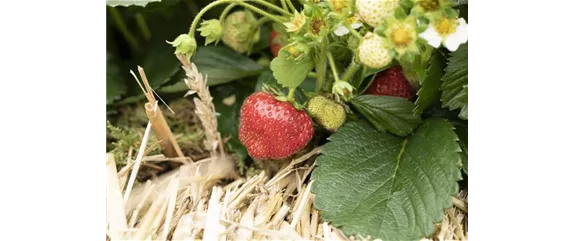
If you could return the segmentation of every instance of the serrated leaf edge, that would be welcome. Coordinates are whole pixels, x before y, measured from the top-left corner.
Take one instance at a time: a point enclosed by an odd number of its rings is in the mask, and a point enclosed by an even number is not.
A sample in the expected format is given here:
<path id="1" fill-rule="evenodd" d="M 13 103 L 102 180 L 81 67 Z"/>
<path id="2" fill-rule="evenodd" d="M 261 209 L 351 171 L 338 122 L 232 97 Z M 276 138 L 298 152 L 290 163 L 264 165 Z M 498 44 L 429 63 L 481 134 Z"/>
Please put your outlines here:
<path id="1" fill-rule="evenodd" d="M 161 2 L 161 0 L 134 0 L 130 1 L 122 0 L 106 0 L 106 5 L 111 7 L 122 6 L 126 7 L 133 6 L 139 6 L 144 7 L 148 4 L 152 2 Z"/>
<path id="2" fill-rule="evenodd" d="M 456 51 L 450 53 L 448 58 L 446 58 L 447 62 L 444 69 L 443 70 L 443 74 L 441 78 L 441 85 L 439 88 L 441 92 L 440 101 L 443 108 L 445 107 L 452 111 L 457 109 L 461 109 L 460 110 L 458 117 L 466 120 L 468 118 L 463 118 L 461 115 L 463 109 L 467 109 L 468 107 L 468 103 L 466 103 L 461 107 L 453 107 L 450 105 L 445 105 L 457 97 L 459 93 L 451 98 L 449 101 L 445 102 L 445 101 L 442 94 L 444 92 L 443 87 L 445 82 L 444 81 L 444 77 L 446 74 L 451 62 L 451 58 L 457 53 Z M 468 60 L 468 54 L 467 56 L 467 62 Z M 467 66 L 467 71 L 468 71 L 468 64 Z M 458 72 L 460 71 L 454 71 L 456 72 L 454 73 Z M 467 72 L 467 76 L 468 76 L 468 72 Z M 468 85 L 468 84 L 469 83 L 465 84 Z"/>
<path id="3" fill-rule="evenodd" d="M 415 114 L 420 114 L 424 111 L 419 109 L 419 100 L 420 94 L 423 88 L 424 80 L 423 83 L 420 83 L 420 87 L 416 94 L 417 98 L 414 103 L 415 104 L 415 108 L 413 110 Z M 438 87 L 439 95 L 439 101 L 442 101 L 441 98 L 442 89 L 441 88 L 443 83 L 442 79 L 446 71 L 448 64 L 449 63 L 445 63 L 443 69 L 442 67 L 442 72 L 439 82 L 440 80 L 439 89 Z M 434 56 L 431 56 L 430 61 L 426 69 L 425 81 L 427 77 L 432 65 Z M 447 60 L 441 52 L 436 52 L 433 54 L 438 54 L 442 56 L 445 60 Z"/>
<path id="4" fill-rule="evenodd" d="M 425 122 L 430 121 L 434 119 L 444 121 L 450 125 L 450 131 L 452 131 L 454 139 L 450 140 L 455 143 L 456 148 L 455 153 L 457 153 L 457 166 L 462 172 L 462 159 L 460 154 L 462 150 L 460 146 L 458 135 L 455 131 L 454 125 L 443 118 L 439 118 L 433 117 L 425 120 Z M 324 216 L 324 221 L 330 222 L 335 227 L 340 228 L 348 235 L 354 235 L 357 233 L 347 233 L 345 229 L 343 224 L 334 220 L 330 220 Z M 313 204 L 317 210 L 323 211 L 326 209 L 317 204 L 317 200 L 321 198 L 317 195 Z M 452 199 L 447 199 L 446 204 L 439 209 L 446 209 L 453 206 Z M 401 151 L 401 155 L 408 141 L 407 141 L 416 131 L 415 129 L 408 137 L 404 137 L 405 139 Z M 434 218 L 433 224 L 436 224 L 440 222 L 441 217 L 445 215 L 444 210 L 441 214 Z M 316 183 L 312 188 L 311 192 L 315 194 L 317 190 L 313 190 L 320 182 L 316 180 L 312 177 L 311 179 Z M 435 231 L 431 229 L 430 231 L 419 238 L 428 237 Z M 455 180 L 459 181 L 463 179 L 461 174 L 459 171 L 456 178 L 455 176 Z M 452 197 L 461 191 L 457 186 L 457 190 L 448 195 Z M 319 156 L 325 155 L 322 149 L 324 145 L 320 147 Z M 346 125 L 356 122 L 362 122 L 360 121 L 353 121 L 345 124 Z M 424 124 L 424 121 L 423 124 L 418 126 L 416 129 L 421 128 Z M 331 136 L 327 138 L 331 143 Z M 368 121 L 362 121 L 370 124 Z M 396 169 L 394 173 L 396 174 Z M 398 165 L 395 166 L 398 168 Z"/>

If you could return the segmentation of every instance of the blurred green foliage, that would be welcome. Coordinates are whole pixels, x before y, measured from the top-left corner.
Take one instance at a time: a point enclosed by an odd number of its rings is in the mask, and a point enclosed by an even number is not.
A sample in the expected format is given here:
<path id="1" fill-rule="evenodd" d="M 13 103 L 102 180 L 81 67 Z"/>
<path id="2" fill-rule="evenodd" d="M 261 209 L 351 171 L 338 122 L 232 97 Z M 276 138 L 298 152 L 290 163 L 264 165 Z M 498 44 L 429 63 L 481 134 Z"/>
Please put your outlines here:
<path id="1" fill-rule="evenodd" d="M 182 81 L 183 73 L 179 62 L 173 53 L 174 49 L 165 41 L 172 41 L 180 34 L 188 32 L 189 26 L 200 9 L 211 2 L 210 0 L 165 0 L 160 2 L 151 1 L 145 7 L 134 5 L 127 7 L 120 5 L 113 7 L 108 5 L 106 10 L 107 18 L 107 90 L 106 103 L 108 107 L 108 113 L 113 112 L 113 107 L 142 100 L 143 96 L 136 82 L 129 72 L 133 70 L 137 75 L 137 66 L 143 66 L 151 86 L 158 94 L 162 92 L 171 93 L 185 91 L 185 86 Z M 261 41 L 256 44 L 256 51 L 249 57 L 235 53 L 221 43 L 216 46 L 204 46 L 205 39 L 197 33 L 195 35 L 199 48 L 192 60 L 201 72 L 208 75 L 209 85 L 219 85 L 259 74 L 265 68 L 252 59 L 259 57 L 261 52 L 265 52 L 268 47 L 268 37 L 271 30 L 270 26 L 264 25 L 261 29 Z M 212 9 L 203 16 L 203 20 L 217 18 L 225 6 L 221 5 Z"/>
<path id="2" fill-rule="evenodd" d="M 194 18 L 201 9 L 212 1 L 208 0 L 174 0 L 150 1 L 146 4 L 131 5 L 129 1 L 109 1 L 106 10 L 107 22 L 106 65 L 107 69 L 106 90 L 107 122 L 126 128 L 141 128 L 143 121 L 136 121 L 137 116 L 126 118 L 125 115 L 133 115 L 132 109 L 142 107 L 145 99 L 140 88 L 129 71 L 133 71 L 140 78 L 136 67 L 140 66 L 144 69 L 151 86 L 163 100 L 169 104 L 182 99 L 188 89 L 183 80 L 185 76 L 180 63 L 174 54 L 174 48 L 165 41 L 173 41 L 178 35 L 187 33 Z M 270 59 L 268 38 L 271 31 L 271 24 L 261 26 L 259 42 L 255 44 L 253 53 L 248 56 L 236 53 L 221 42 L 216 45 L 205 46 L 205 39 L 196 32 L 195 37 L 199 46 L 192 60 L 202 74 L 206 75 L 217 111 L 220 115 L 218 128 L 224 137 L 230 138 L 227 143 L 228 149 L 232 151 L 242 160 L 247 158 L 247 153 L 237 138 L 239 110 L 244 99 L 255 90 L 255 85 L 260 74 L 269 68 L 260 64 L 257 59 Z M 226 6 L 221 5 L 210 10 L 203 16 L 202 21 L 217 18 Z M 231 105 L 225 105 L 221 100 L 235 94 L 235 102 Z M 125 119 L 135 120 L 126 124 Z M 232 11 L 242 9 L 236 6 Z M 194 96 L 185 97 L 191 101 Z M 146 116 L 139 116 L 140 120 Z"/>

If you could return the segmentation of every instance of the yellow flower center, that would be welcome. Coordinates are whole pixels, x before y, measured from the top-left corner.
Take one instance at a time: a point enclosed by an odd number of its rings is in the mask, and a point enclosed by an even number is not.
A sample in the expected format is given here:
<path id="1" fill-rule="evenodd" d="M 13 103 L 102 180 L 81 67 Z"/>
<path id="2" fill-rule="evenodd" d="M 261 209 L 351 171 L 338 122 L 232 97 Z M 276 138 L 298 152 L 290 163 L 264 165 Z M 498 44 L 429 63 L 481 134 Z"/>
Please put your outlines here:
<path id="1" fill-rule="evenodd" d="M 435 11 L 439 9 L 439 0 L 421 0 L 419 3 L 420 6 L 426 11 Z"/>
<path id="2" fill-rule="evenodd" d="M 294 46 L 291 46 L 287 49 L 291 56 L 296 57 L 298 57 L 301 53 L 298 48 Z"/>
<path id="3" fill-rule="evenodd" d="M 400 46 L 405 46 L 409 44 L 412 40 L 412 37 L 411 32 L 406 29 L 401 27 L 394 30 L 393 31 L 391 37 L 394 44 Z"/>
<path id="4" fill-rule="evenodd" d="M 443 19 L 438 22 L 439 23 L 434 24 L 434 27 L 439 35 L 443 36 L 447 36 L 454 32 L 455 31 L 457 26 L 458 26 L 458 22 L 457 21 L 453 19 L 443 18 Z"/>
<path id="5" fill-rule="evenodd" d="M 356 20 L 354 16 L 352 17 L 348 17 L 350 18 L 345 19 L 345 23 L 349 24 L 350 25 L 356 22 Z"/>

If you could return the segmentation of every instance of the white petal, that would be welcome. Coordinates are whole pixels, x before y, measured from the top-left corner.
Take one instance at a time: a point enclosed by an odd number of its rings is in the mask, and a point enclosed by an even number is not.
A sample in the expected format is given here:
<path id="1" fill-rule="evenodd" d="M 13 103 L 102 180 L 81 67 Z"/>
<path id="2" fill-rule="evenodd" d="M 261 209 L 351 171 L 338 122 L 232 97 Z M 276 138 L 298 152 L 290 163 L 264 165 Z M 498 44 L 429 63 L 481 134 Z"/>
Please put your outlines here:
<path id="1" fill-rule="evenodd" d="M 335 35 L 340 36 L 342 36 L 348 34 L 350 32 L 345 26 L 341 25 L 339 25 L 337 29 L 334 31 Z"/>
<path id="2" fill-rule="evenodd" d="M 351 24 L 351 26 L 353 29 L 357 29 L 361 27 L 363 25 L 360 23 L 355 23 Z"/>
<path id="3" fill-rule="evenodd" d="M 464 19 L 465 18 L 459 18 L 458 21 L 458 27 L 457 25 L 456 30 L 457 34 L 459 31 L 460 33 L 465 35 L 465 40 L 466 38 L 467 42 L 470 37 L 469 33 L 468 35 L 469 26 Z M 466 44 L 466 41 L 465 42 Z"/>
<path id="4" fill-rule="evenodd" d="M 435 48 L 437 48 L 440 46 L 442 39 L 441 37 L 436 31 L 432 25 L 428 25 L 430 26 L 423 32 L 419 34 L 419 37 L 425 39 L 429 45 Z"/>
<path id="5" fill-rule="evenodd" d="M 458 20 L 459 24 L 456 29 L 455 32 L 446 37 L 444 41 L 444 45 L 448 50 L 452 52 L 457 50 L 459 46 L 460 45 L 467 42 L 468 38 L 467 31 L 467 24 L 463 18 L 459 18 Z"/>

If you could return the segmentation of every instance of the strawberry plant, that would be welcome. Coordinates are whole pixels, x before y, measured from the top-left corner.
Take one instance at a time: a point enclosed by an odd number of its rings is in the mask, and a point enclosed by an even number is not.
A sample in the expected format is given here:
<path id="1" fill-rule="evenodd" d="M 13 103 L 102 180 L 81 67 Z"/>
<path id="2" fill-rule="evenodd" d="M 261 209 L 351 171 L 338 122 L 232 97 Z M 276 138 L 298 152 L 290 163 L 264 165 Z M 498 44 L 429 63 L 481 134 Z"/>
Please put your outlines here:
<path id="1" fill-rule="evenodd" d="M 170 54 L 182 54 L 197 64 L 199 71 L 205 72 L 219 102 L 218 90 L 228 87 L 226 93 L 236 98 L 231 105 L 214 104 L 219 111 L 226 109 L 219 121 L 222 132 L 231 135 L 232 150 L 254 160 L 276 161 L 295 158 L 310 147 L 320 147 L 320 152 L 311 176 L 314 205 L 321 213 L 323 219 L 342 229 L 348 235 L 360 235 L 387 240 L 414 240 L 430 236 L 446 208 L 452 205 L 452 198 L 459 190 L 459 183 L 468 174 L 468 51 L 466 1 L 436 0 L 287 0 L 269 1 L 215 0 L 202 7 L 182 34 L 173 36 L 166 45 L 171 45 Z M 168 91 L 181 90 L 178 84 L 169 80 L 178 74 L 176 70 L 156 85 Z M 115 88 L 114 95 L 125 93 L 125 88 Z M 118 101 L 116 95 L 108 101 Z M 217 14 L 208 14 L 218 8 Z"/>

